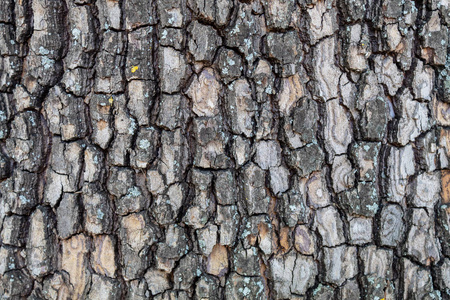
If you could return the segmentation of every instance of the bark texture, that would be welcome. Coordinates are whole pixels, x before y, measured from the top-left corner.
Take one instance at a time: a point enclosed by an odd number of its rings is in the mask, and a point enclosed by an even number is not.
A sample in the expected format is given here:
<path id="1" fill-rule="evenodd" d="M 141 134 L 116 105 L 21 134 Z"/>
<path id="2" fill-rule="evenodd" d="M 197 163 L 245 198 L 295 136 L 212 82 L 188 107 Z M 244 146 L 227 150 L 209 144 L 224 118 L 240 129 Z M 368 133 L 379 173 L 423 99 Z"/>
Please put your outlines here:
<path id="1" fill-rule="evenodd" d="M 450 299 L 450 64 L 449 47 L 450 3 L 446 0 L 152 0 L 0 0 L 0 294 L 2 299 L 350 299 Z"/>

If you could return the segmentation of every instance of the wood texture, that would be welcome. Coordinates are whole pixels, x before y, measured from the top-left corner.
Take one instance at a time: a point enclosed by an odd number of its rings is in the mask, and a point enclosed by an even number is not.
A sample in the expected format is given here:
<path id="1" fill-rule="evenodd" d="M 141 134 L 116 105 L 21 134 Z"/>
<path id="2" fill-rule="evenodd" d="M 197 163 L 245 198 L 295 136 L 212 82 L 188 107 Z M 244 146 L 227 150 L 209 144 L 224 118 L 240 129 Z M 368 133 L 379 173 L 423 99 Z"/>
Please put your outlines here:
<path id="1" fill-rule="evenodd" d="M 391 0 L 0 0 L 0 299 L 161 299 L 324 299 L 450 299 L 450 62 L 448 53 L 450 17 L 448 0 L 399 1 Z"/>

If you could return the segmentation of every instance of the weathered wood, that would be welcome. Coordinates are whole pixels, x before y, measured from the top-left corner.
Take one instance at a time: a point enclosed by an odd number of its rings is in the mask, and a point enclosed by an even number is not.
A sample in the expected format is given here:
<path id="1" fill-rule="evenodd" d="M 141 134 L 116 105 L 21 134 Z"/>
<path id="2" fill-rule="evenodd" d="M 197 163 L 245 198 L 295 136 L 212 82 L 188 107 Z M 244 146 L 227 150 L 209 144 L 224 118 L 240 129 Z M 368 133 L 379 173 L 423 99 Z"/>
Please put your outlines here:
<path id="1" fill-rule="evenodd" d="M 450 299 L 450 59 L 448 55 L 450 12 L 448 1 L 288 0 L 0 0 L 0 299 L 387 299 Z"/>

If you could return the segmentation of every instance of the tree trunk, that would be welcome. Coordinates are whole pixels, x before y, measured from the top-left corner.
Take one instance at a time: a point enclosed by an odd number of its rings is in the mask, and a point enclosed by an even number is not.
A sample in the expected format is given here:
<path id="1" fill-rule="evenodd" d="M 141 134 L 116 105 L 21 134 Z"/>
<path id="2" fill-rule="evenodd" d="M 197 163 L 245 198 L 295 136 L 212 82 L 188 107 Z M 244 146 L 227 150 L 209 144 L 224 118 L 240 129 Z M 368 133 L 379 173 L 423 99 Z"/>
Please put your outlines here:
<path id="1" fill-rule="evenodd" d="M 0 0 L 0 294 L 3 299 L 402 299 L 450 299 L 450 77 L 447 53 L 450 9 L 446 1 L 350 0 L 19 0 Z"/>

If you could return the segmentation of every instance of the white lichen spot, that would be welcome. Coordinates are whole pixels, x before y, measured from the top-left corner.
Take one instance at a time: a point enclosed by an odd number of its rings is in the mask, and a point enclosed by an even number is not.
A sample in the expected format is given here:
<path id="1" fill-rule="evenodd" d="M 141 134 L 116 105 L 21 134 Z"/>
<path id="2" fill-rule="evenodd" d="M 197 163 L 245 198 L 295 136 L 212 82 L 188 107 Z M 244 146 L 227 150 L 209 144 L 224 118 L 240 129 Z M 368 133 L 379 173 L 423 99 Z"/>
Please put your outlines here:
<path id="1" fill-rule="evenodd" d="M 26 196 L 20 195 L 19 198 L 22 204 L 30 203 L 30 200 L 25 197 Z"/>
<path id="2" fill-rule="evenodd" d="M 46 56 L 42 56 L 41 60 L 42 66 L 43 64 L 44 69 L 48 69 L 52 67 L 53 67 L 53 66 L 55 62 L 55 61 L 51 59 Z"/>
<path id="3" fill-rule="evenodd" d="M 316 194 L 319 198 L 323 197 L 323 193 L 322 189 L 317 189 Z"/>
<path id="4" fill-rule="evenodd" d="M 47 55 L 51 52 L 49 50 L 44 48 L 45 47 L 40 46 L 39 50 L 39 54 L 43 55 Z"/>
<path id="5" fill-rule="evenodd" d="M 134 134 L 135 131 L 137 126 L 136 127 L 136 123 L 134 119 L 131 119 L 130 126 L 128 130 L 128 132 L 130 135 Z"/>
<path id="6" fill-rule="evenodd" d="M 137 197 L 141 195 L 141 192 L 139 188 L 135 186 L 136 187 L 129 188 L 128 191 L 128 195 L 133 197 Z"/>
<path id="7" fill-rule="evenodd" d="M 245 296 L 248 296 L 250 294 L 251 290 L 247 287 L 246 286 L 243 290 L 242 294 Z"/>
<path id="8" fill-rule="evenodd" d="M 80 38 L 81 32 L 78 28 L 74 28 L 72 31 L 73 39 L 75 40 L 79 40 Z"/>
<path id="9" fill-rule="evenodd" d="M 366 208 L 370 210 L 370 211 L 377 212 L 378 208 L 378 204 L 376 203 L 372 204 L 374 205 L 366 205 Z"/>
<path id="10" fill-rule="evenodd" d="M 147 139 L 143 139 L 139 141 L 139 146 L 141 149 L 145 149 L 144 150 L 149 148 L 151 144 L 150 143 Z"/>
<path id="11" fill-rule="evenodd" d="M 103 219 L 104 215 L 104 213 L 100 210 L 102 209 L 97 209 L 97 218 L 101 220 Z"/>

